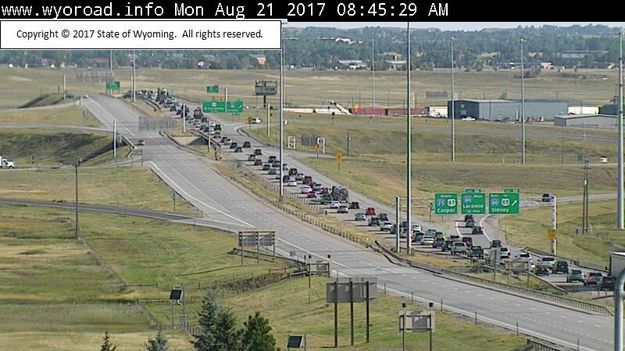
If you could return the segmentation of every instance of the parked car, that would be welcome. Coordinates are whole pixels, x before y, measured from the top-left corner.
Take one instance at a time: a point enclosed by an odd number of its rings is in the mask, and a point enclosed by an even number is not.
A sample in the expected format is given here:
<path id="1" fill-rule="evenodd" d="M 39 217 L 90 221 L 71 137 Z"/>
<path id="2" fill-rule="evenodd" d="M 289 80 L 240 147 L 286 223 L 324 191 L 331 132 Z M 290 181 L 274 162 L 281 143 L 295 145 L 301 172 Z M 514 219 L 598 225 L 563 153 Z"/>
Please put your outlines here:
<path id="1" fill-rule="evenodd" d="M 471 233 L 473 235 L 480 235 L 484 234 L 483 229 L 481 226 L 473 226 Z"/>
<path id="2" fill-rule="evenodd" d="M 454 242 L 451 248 L 451 252 L 453 255 L 462 254 L 467 254 L 468 252 L 468 248 L 466 244 L 462 242 Z"/>
<path id="3" fill-rule="evenodd" d="M 345 205 L 340 205 L 338 208 L 337 213 L 344 213 L 344 214 L 349 212 L 348 209 L 349 208 Z"/>
<path id="4" fill-rule="evenodd" d="M 534 270 L 534 274 L 537 276 L 549 276 L 550 273 L 548 268 L 544 266 L 536 266 Z"/>
<path id="5" fill-rule="evenodd" d="M 243 145 L 241 146 L 244 148 L 251 148 L 251 143 L 248 141 L 244 141 Z"/>
<path id="6" fill-rule="evenodd" d="M 359 202 L 352 201 L 349 205 L 349 209 L 360 209 Z"/>
<path id="7" fill-rule="evenodd" d="M 470 248 L 473 246 L 472 238 L 470 237 L 464 237 L 460 240 L 463 242 Z"/>
<path id="8" fill-rule="evenodd" d="M 381 223 L 378 217 L 370 217 L 368 222 L 368 226 L 380 226 L 380 222 Z"/>
<path id="9" fill-rule="evenodd" d="M 600 282 L 600 289 L 603 290 L 613 291 L 615 287 L 615 281 L 616 281 L 615 277 L 609 276 L 603 276 Z"/>
<path id="10" fill-rule="evenodd" d="M 585 283 L 585 276 L 582 270 L 580 269 L 571 269 L 570 273 L 567 276 L 567 283 L 571 283 L 578 282 Z"/>
<path id="11" fill-rule="evenodd" d="M 380 231 L 388 231 L 390 232 L 392 228 L 393 224 L 392 222 L 388 221 L 382 221 L 382 223 L 380 225 Z"/>
<path id="12" fill-rule="evenodd" d="M 371 207 L 368 207 L 366 210 L 366 215 L 369 216 L 376 216 L 376 212 L 375 208 Z"/>
<path id="13" fill-rule="evenodd" d="M 542 196 L 542 202 L 552 202 L 554 198 L 554 195 L 551 193 L 544 193 Z"/>
<path id="14" fill-rule="evenodd" d="M 422 245 L 432 245 L 434 242 L 434 238 L 433 236 L 425 235 L 421 238 L 420 243 Z"/>
<path id="15" fill-rule="evenodd" d="M 506 247 L 501 247 L 500 250 L 500 258 L 503 259 L 509 259 L 510 257 L 510 250 Z"/>
<path id="16" fill-rule="evenodd" d="M 444 246 L 445 242 L 445 238 L 439 237 L 440 238 L 435 238 L 435 239 L 432 245 L 433 248 L 442 248 Z"/>
<path id="17" fill-rule="evenodd" d="M 556 259 L 554 257 L 548 256 L 543 256 L 539 262 L 538 266 L 546 267 L 548 269 L 552 271 L 553 271 L 554 268 L 556 263 Z"/>
<path id="18" fill-rule="evenodd" d="M 586 278 L 585 282 L 584 283 L 585 286 L 596 285 L 600 284 L 602 277 L 603 279 L 603 274 L 600 272 L 590 272 Z"/>
<path id="19" fill-rule="evenodd" d="M 359 212 L 360 213 L 356 213 L 354 219 L 356 221 L 366 221 L 366 217 L 365 213 Z"/>
<path id="20" fill-rule="evenodd" d="M 557 262 L 556 260 L 555 266 L 553 270 L 553 273 L 557 274 L 559 273 L 568 274 L 569 270 L 569 266 L 567 261 L 562 260 L 558 260 Z"/>
<path id="21" fill-rule="evenodd" d="M 260 149 L 255 149 L 254 151 L 254 155 L 258 156 L 262 155 L 262 150 Z"/>
<path id="22" fill-rule="evenodd" d="M 465 222 L 465 227 L 468 228 L 473 228 L 475 226 L 475 222 L 472 218 L 466 221 Z"/>

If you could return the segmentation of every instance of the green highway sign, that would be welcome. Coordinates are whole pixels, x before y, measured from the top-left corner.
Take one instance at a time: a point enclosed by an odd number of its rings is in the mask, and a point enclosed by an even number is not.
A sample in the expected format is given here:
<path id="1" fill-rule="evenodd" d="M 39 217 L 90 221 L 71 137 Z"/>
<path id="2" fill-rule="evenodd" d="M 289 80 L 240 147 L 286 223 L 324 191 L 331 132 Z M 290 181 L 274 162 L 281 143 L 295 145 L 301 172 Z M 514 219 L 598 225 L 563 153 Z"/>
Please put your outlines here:
<path id="1" fill-rule="evenodd" d="M 458 194 L 454 193 L 435 193 L 434 210 L 435 215 L 454 215 L 458 213 Z"/>
<path id="2" fill-rule="evenodd" d="M 219 93 L 219 86 L 217 85 L 211 85 L 213 86 L 208 86 L 206 87 L 207 93 Z"/>
<path id="3" fill-rule="evenodd" d="M 208 113 L 218 113 L 222 112 L 237 113 L 242 113 L 244 108 L 244 104 L 242 100 L 222 101 L 210 100 L 212 101 L 203 101 L 202 108 L 203 112 Z"/>
<path id="4" fill-rule="evenodd" d="M 520 206 L 520 192 L 509 192 L 499 193 L 489 193 L 489 214 L 518 214 Z"/>
<path id="5" fill-rule="evenodd" d="M 508 193 L 518 193 L 521 191 L 517 188 L 507 188 L 503 190 L 505 191 L 503 192 Z"/>
<path id="6" fill-rule="evenodd" d="M 120 90 L 120 81 L 109 81 L 107 82 L 106 83 L 106 89 L 107 91 L 116 90 Z"/>
<path id="7" fill-rule="evenodd" d="M 479 189 L 468 189 L 461 194 L 461 214 L 485 214 L 486 210 L 486 194 L 482 193 Z"/>

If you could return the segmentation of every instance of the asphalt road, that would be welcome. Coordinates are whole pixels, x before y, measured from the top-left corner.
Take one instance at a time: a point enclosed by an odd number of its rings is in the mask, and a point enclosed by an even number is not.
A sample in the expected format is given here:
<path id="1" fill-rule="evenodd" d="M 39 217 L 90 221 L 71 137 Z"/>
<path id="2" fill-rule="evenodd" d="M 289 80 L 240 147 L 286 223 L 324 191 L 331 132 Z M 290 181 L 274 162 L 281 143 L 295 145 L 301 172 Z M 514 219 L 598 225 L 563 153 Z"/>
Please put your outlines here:
<path id="1" fill-rule="evenodd" d="M 203 211 L 208 219 L 219 222 L 233 229 L 243 229 L 276 230 L 278 237 L 278 249 L 283 253 L 293 252 L 299 257 L 311 255 L 316 259 L 323 259 L 330 255 L 334 273 L 346 276 L 376 276 L 380 287 L 386 286 L 387 291 L 409 297 L 413 293 L 417 301 L 434 302 L 437 307 L 442 300 L 446 309 L 472 317 L 477 311 L 479 320 L 514 330 L 517 322 L 521 332 L 572 347 L 579 341 L 582 350 L 612 350 L 613 321 L 609 317 L 592 315 L 522 298 L 475 286 L 446 279 L 431 273 L 392 264 L 384 257 L 359 245 L 329 234 L 286 215 L 252 196 L 245 190 L 232 184 L 215 173 L 211 167 L 212 161 L 182 150 L 154 132 L 137 130 L 137 112 L 118 100 L 104 96 L 95 96 L 85 104 L 108 128 L 116 118 L 121 132 L 131 137 L 139 137 L 145 139 L 144 154 L 147 164 L 181 195 Z"/>

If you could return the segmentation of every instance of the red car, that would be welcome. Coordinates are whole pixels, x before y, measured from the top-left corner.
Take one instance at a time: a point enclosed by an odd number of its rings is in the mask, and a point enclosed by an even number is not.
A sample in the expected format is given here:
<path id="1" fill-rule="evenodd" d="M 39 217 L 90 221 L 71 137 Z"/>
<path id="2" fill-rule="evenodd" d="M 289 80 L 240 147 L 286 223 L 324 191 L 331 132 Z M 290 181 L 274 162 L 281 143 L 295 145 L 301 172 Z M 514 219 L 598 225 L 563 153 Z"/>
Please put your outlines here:
<path id="1" fill-rule="evenodd" d="M 368 207 L 366 211 L 366 215 L 371 216 L 376 216 L 376 212 L 375 208 L 371 207 Z"/>
<path id="2" fill-rule="evenodd" d="M 307 198 L 317 198 L 316 194 L 312 191 L 311 191 L 307 194 Z"/>

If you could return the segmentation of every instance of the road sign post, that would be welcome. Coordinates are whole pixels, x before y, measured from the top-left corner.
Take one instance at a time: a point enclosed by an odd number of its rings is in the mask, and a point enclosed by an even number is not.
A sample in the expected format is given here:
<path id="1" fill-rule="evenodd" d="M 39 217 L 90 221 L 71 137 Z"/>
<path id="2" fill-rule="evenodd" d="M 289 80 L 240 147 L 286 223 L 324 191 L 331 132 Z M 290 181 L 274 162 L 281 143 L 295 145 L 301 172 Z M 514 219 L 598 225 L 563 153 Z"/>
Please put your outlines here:
<path id="1" fill-rule="evenodd" d="M 219 93 L 219 86 L 217 85 L 206 86 L 207 93 Z"/>
<path id="2" fill-rule="evenodd" d="M 504 193 L 489 193 L 489 214 L 519 214 L 520 204 L 520 194 L 517 189 L 505 189 Z"/>
<path id="3" fill-rule="evenodd" d="M 340 173 L 340 167 L 343 157 L 343 153 L 340 151 L 339 150 L 336 154 L 336 158 L 337 162 L 338 173 Z"/>
<path id="4" fill-rule="evenodd" d="M 485 214 L 486 210 L 486 195 L 478 189 L 467 189 L 461 195 L 461 214 Z"/>
<path id="5" fill-rule="evenodd" d="M 456 215 L 458 212 L 458 193 L 435 193 L 434 210 L 435 215 Z"/>

